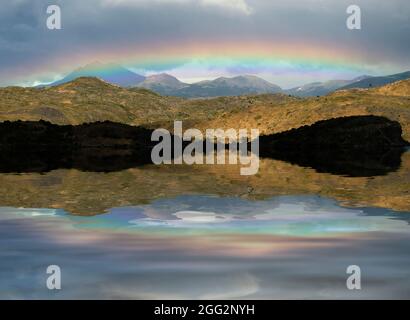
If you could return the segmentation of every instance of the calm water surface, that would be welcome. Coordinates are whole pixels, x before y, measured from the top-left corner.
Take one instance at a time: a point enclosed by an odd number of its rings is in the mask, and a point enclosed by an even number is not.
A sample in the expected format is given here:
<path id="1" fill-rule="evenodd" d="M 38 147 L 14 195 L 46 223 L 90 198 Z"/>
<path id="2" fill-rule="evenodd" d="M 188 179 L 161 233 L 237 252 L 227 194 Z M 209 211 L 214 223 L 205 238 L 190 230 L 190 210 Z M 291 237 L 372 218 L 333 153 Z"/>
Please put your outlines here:
<path id="1" fill-rule="evenodd" d="M 1 261 L 0 274 L 1 278 L 0 297 L 8 299 L 21 298 L 102 298 L 163 299 L 202 298 L 207 299 L 234 298 L 410 298 L 410 214 L 375 208 L 341 208 L 335 200 L 314 196 L 281 196 L 261 201 L 253 201 L 230 197 L 224 198 L 208 196 L 180 196 L 175 198 L 156 200 L 152 204 L 110 209 L 107 214 L 90 217 L 73 216 L 60 209 L 29 209 L 4 207 L 0 209 Z M 46 266 L 53 264 L 61 266 L 63 287 L 58 293 L 45 288 Z M 362 291 L 350 291 L 346 289 L 346 267 L 353 264 L 362 268 Z"/>
<path id="2" fill-rule="evenodd" d="M 283 299 L 287 298 L 308 299 L 410 298 L 410 155 L 408 151 L 403 157 L 400 169 L 383 176 L 367 177 L 345 177 L 332 175 L 278 161 L 262 160 L 259 175 L 240 178 L 237 169 L 210 167 L 160 167 L 150 166 L 107 173 L 83 172 L 76 170 L 56 170 L 46 173 L 0 174 L 0 299 L 84 299 L 97 298 L 110 299 Z M 57 264 L 62 269 L 62 290 L 52 292 L 46 288 L 46 267 Z M 362 273 L 362 290 L 351 291 L 346 288 L 346 268 L 350 265 L 359 265 Z"/>

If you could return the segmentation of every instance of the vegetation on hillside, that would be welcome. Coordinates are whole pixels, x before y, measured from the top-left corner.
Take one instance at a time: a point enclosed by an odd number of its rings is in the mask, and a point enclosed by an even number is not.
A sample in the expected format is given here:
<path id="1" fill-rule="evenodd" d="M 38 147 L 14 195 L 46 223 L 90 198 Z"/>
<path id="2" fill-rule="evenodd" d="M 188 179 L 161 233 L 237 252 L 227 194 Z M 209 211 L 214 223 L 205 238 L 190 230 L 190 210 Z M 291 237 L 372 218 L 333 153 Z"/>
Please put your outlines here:
<path id="1" fill-rule="evenodd" d="M 148 127 L 172 127 L 173 120 L 185 120 L 184 126 L 204 128 L 259 128 L 262 134 L 268 134 L 280 132 L 332 118 L 355 115 L 374 115 L 383 116 L 399 122 L 403 128 L 403 137 L 410 141 L 410 80 L 405 80 L 379 88 L 342 90 L 320 98 L 298 98 L 281 94 L 273 94 L 251 95 L 205 99 L 187 99 L 161 96 L 145 89 L 127 89 L 112 85 L 96 78 L 79 78 L 71 82 L 54 87 L 34 88 L 9 87 L 0 89 L 0 121 L 11 120 L 45 120 L 57 124 L 79 124 L 106 120 L 133 125 L 142 125 Z"/>

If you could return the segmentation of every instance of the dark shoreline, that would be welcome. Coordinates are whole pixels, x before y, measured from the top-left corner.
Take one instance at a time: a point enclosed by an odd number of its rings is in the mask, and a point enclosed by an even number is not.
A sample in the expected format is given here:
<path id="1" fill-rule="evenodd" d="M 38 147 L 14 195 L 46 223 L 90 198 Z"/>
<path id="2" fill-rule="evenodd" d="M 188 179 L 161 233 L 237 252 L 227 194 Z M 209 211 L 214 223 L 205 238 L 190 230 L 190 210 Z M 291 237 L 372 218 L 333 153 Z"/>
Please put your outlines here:
<path id="1" fill-rule="evenodd" d="M 137 127 L 106 121 L 75 126 L 67 125 L 59 126 L 46 121 L 21 121 L 11 122 L 7 121 L 0 123 L 0 172 L 45 172 L 61 168 L 73 168 L 85 171 L 98 171 L 106 172 L 122 170 L 151 163 L 151 150 L 158 143 L 151 140 L 152 129 Z M 311 167 L 320 172 L 352 176 L 362 176 L 383 175 L 400 168 L 402 154 L 409 143 L 402 138 L 402 130 L 399 123 L 382 117 L 372 116 L 353 116 L 321 121 L 311 125 L 276 134 L 260 137 L 259 157 L 285 161 L 305 167 Z M 190 142 L 183 142 L 184 146 Z"/>

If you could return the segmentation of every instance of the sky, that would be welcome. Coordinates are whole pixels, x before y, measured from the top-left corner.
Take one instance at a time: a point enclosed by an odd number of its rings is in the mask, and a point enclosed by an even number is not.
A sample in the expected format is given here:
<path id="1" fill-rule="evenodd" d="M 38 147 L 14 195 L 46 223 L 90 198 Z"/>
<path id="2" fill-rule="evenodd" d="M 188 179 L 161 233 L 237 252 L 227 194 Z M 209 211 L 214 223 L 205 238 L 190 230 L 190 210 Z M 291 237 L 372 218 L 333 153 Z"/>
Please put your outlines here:
<path id="1" fill-rule="evenodd" d="M 30 86 L 59 79 L 73 70 L 94 62 L 119 64 L 144 75 L 166 72 L 186 82 L 243 74 L 254 74 L 285 88 L 312 82 L 334 79 L 350 79 L 362 75 L 386 75 L 410 70 L 410 1 L 405 0 L 183 0 L 4 0 L 0 4 L 0 86 L 17 85 Z M 47 7 L 54 4 L 61 6 L 62 30 L 49 30 L 47 26 Z M 347 17 L 346 8 L 354 3 L 361 8 L 361 30 L 349 30 L 346 26 Z"/>

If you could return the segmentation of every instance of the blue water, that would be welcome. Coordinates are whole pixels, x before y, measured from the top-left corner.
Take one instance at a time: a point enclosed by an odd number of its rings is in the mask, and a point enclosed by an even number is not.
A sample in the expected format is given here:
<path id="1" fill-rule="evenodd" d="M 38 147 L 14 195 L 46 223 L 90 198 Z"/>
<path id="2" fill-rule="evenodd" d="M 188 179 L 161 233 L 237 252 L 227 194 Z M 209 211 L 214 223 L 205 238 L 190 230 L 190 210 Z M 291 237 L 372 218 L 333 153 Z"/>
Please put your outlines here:
<path id="1" fill-rule="evenodd" d="M 73 216 L 60 209 L 0 208 L 0 299 L 88 299 L 92 298 L 113 299 L 223 299 L 346 298 L 410 298 L 410 213 L 377 208 L 344 208 L 334 200 L 317 196 L 281 196 L 262 201 L 254 201 L 234 197 L 186 196 L 157 200 L 150 204 L 110 209 L 106 214 L 89 217 Z M 49 290 L 46 286 L 46 267 L 57 264 L 62 270 L 62 290 Z M 359 265 L 362 273 L 362 290 L 348 290 L 346 286 L 346 268 L 350 265 Z"/>

